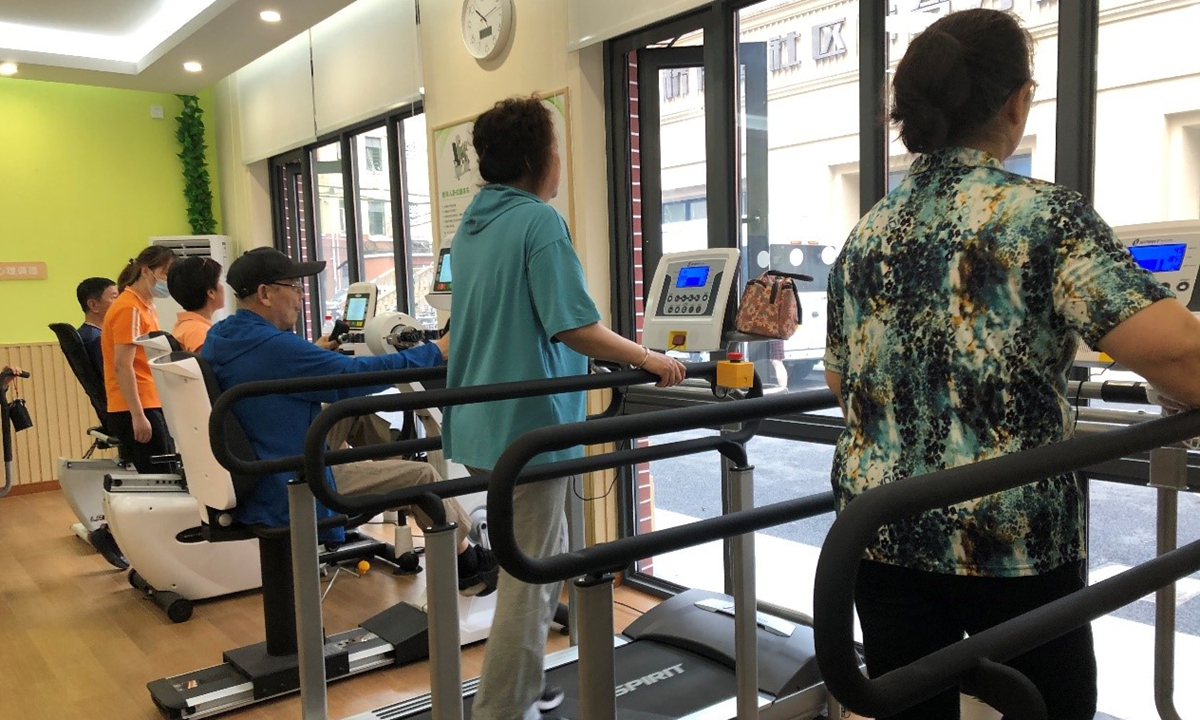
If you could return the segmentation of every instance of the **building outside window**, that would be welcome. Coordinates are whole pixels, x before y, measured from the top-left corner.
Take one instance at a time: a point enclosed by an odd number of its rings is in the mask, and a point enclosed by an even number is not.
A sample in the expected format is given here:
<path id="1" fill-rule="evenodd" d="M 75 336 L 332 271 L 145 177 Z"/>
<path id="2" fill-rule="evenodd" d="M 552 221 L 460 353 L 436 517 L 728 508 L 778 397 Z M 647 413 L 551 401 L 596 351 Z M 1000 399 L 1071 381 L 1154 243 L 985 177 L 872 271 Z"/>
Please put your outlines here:
<path id="1" fill-rule="evenodd" d="M 383 142 L 381 138 L 375 137 L 365 137 L 365 169 L 372 172 L 380 172 L 384 169 L 383 160 Z"/>

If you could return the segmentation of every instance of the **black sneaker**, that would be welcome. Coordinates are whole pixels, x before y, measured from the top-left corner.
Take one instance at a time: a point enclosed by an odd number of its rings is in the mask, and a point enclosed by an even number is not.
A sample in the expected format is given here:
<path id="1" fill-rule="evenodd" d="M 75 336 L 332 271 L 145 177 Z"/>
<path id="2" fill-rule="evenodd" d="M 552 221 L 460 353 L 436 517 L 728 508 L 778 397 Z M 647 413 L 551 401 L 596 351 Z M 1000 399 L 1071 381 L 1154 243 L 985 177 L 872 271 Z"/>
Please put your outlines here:
<path id="1" fill-rule="evenodd" d="M 88 539 L 93 548 L 102 555 L 107 562 L 116 568 L 123 570 L 128 569 L 129 565 L 111 533 L 106 525 L 89 533 Z"/>
<path id="2" fill-rule="evenodd" d="M 471 546 L 459 556 L 459 591 L 462 596 L 487 596 L 496 590 L 498 579 L 499 567 L 491 551 L 476 545 Z"/>
<path id="3" fill-rule="evenodd" d="M 536 702 L 536 706 L 543 714 L 543 718 L 557 716 L 546 716 L 547 712 L 558 707 L 564 702 L 565 694 L 561 687 L 546 685 L 543 690 L 542 693 Z"/>

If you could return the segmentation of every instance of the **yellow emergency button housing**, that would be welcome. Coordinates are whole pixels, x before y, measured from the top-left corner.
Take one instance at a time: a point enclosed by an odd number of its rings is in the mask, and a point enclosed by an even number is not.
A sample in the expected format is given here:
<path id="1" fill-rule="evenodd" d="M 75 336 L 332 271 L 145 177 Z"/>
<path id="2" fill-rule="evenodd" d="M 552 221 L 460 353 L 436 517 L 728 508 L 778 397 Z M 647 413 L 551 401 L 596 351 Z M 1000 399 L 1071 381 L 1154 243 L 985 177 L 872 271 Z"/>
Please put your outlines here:
<path id="1" fill-rule="evenodd" d="M 754 364 L 743 360 L 743 354 L 739 352 L 729 352 L 726 360 L 718 361 L 717 366 L 717 387 L 729 389 L 748 389 L 753 386 L 754 370 Z"/>

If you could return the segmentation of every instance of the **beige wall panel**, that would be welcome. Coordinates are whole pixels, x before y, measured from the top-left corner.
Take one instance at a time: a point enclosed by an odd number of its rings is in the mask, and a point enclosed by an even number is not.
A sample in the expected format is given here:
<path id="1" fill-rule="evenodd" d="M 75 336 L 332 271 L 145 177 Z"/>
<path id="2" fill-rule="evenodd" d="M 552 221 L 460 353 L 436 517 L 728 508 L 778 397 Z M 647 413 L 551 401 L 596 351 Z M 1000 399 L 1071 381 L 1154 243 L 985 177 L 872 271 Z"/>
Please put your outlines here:
<path id="1" fill-rule="evenodd" d="M 0 345 L 0 366 L 14 365 L 31 372 L 32 378 L 19 381 L 19 394 L 26 402 L 35 426 L 14 436 L 14 485 L 26 485 L 57 480 L 57 457 L 81 458 L 91 444 L 85 431 L 98 423 L 95 414 L 85 393 L 74 376 L 56 343 L 39 343 L 28 345 Z M 97 452 L 95 457 L 112 457 L 114 452 Z M 17 394 L 11 387 L 8 394 L 10 400 Z"/>

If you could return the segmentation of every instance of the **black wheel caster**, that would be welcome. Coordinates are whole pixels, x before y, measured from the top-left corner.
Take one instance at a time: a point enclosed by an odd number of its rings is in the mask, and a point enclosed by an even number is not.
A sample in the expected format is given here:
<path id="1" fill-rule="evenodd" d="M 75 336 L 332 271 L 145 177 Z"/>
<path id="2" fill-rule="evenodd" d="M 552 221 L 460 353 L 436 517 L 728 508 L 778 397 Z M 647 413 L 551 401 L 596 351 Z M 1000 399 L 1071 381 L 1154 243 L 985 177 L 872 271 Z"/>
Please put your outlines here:
<path id="1" fill-rule="evenodd" d="M 193 604 L 187 599 L 181 598 L 172 602 L 167 606 L 166 611 L 168 618 L 174 623 L 180 623 L 188 621 L 193 613 Z"/>
<path id="2" fill-rule="evenodd" d="M 164 610 L 170 620 L 174 623 L 181 623 L 189 620 L 194 609 L 191 601 L 173 592 L 167 591 L 159 591 L 153 598 L 154 603 Z"/>

